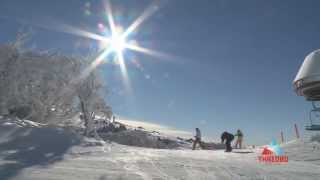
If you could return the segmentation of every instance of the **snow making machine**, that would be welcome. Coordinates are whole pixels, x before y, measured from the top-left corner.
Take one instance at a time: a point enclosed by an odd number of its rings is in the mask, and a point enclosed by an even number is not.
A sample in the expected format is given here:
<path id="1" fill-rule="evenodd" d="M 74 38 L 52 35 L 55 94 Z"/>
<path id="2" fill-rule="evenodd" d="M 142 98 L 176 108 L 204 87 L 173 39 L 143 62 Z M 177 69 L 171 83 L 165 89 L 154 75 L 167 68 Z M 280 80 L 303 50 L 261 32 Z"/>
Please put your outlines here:
<path id="1" fill-rule="evenodd" d="M 316 131 L 320 131 L 320 49 L 312 52 L 306 57 L 297 74 L 293 82 L 296 93 L 300 96 L 304 96 L 307 101 L 311 101 L 313 109 L 311 110 L 309 115 L 310 121 L 310 125 L 306 125 L 306 130 Z"/>

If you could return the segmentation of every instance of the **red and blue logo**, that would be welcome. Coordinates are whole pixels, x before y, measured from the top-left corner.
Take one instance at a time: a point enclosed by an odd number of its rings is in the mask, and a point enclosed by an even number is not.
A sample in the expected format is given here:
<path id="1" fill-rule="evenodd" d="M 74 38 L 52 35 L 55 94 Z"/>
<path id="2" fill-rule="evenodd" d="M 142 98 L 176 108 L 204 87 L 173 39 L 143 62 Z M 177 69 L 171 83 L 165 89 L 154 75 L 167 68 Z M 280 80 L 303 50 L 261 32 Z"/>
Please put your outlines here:
<path id="1" fill-rule="evenodd" d="M 276 140 L 273 140 L 270 145 L 267 146 L 263 148 L 261 155 L 259 156 L 258 157 L 259 162 L 272 163 L 287 163 L 288 161 L 288 156 L 285 156 L 282 149 L 279 144 L 278 144 Z"/>

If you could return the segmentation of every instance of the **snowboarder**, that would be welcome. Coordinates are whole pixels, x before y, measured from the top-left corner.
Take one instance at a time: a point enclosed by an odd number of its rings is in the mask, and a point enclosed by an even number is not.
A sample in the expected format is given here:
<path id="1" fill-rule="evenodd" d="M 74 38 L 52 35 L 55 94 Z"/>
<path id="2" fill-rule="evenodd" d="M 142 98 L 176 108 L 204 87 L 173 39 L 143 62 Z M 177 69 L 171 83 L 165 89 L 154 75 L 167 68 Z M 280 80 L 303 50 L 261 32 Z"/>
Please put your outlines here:
<path id="1" fill-rule="evenodd" d="M 233 136 L 237 136 L 237 139 L 235 144 L 235 148 L 238 148 L 239 146 L 239 149 L 243 149 L 242 148 L 243 134 L 241 130 L 239 129 L 238 129 L 236 134 Z"/>
<path id="2" fill-rule="evenodd" d="M 234 135 L 225 131 L 225 132 L 222 133 L 221 138 L 221 143 L 224 143 L 225 140 L 226 149 L 225 152 L 230 152 L 232 151 L 231 142 L 233 141 L 234 137 Z"/>
<path id="3" fill-rule="evenodd" d="M 194 151 L 198 142 L 201 148 L 202 147 L 201 142 L 201 133 L 199 128 L 194 129 L 196 130 L 196 135 L 195 137 L 194 135 L 195 139 L 193 142 L 193 148 L 192 148 Z"/>

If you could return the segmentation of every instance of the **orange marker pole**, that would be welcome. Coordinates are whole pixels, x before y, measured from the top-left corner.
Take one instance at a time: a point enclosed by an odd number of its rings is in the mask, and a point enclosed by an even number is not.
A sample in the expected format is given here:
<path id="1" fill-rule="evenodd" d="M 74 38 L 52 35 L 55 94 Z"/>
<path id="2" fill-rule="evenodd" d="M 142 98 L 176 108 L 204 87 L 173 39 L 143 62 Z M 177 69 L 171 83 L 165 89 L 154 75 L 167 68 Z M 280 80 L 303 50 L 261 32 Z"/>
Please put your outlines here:
<path id="1" fill-rule="evenodd" d="M 298 124 L 294 124 L 296 136 L 299 140 L 300 137 L 297 125 Z"/>

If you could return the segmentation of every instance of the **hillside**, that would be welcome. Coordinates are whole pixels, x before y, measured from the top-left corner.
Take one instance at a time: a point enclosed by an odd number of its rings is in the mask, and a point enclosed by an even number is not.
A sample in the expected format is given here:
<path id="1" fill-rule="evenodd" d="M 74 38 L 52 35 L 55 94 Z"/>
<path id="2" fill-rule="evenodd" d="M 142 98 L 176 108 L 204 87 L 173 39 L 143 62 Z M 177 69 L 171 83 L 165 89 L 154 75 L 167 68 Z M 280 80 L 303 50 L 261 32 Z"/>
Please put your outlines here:
<path id="1" fill-rule="evenodd" d="M 226 153 L 222 150 L 201 150 L 193 151 L 189 149 L 178 149 L 174 150 L 166 149 L 157 149 L 129 146 L 111 142 L 98 141 L 93 139 L 84 138 L 71 131 L 66 128 L 48 127 L 27 121 L 23 123 L 21 122 L 8 122 L 2 120 L 0 126 L 0 179 L 29 180 L 40 180 L 45 179 L 56 180 L 60 179 L 77 180 L 98 179 L 96 180 L 145 179 L 208 179 L 212 180 L 231 179 L 312 179 L 316 180 L 320 175 L 319 151 L 320 143 L 300 140 L 289 143 L 283 146 L 285 154 L 289 156 L 289 162 L 286 164 L 267 164 L 258 162 L 257 157 L 261 154 L 262 148 L 253 149 L 235 150 L 235 153 Z"/>

